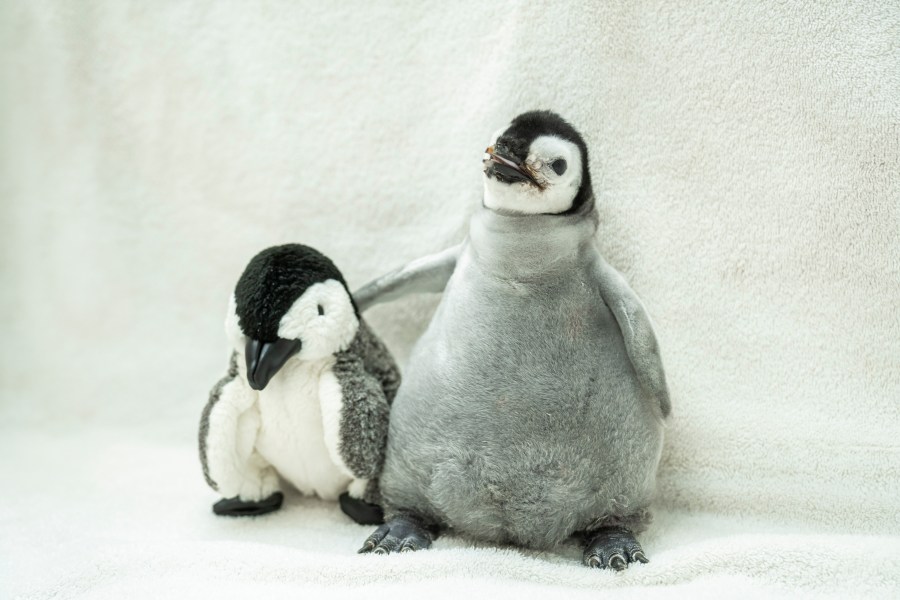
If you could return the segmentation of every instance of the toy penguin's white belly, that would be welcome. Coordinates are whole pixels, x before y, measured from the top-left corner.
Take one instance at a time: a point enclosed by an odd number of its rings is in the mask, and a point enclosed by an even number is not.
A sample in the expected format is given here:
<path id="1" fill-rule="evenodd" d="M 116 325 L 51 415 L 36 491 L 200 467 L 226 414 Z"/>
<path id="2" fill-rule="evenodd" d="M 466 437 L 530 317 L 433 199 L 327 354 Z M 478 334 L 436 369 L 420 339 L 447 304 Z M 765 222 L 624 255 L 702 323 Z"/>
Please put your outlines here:
<path id="1" fill-rule="evenodd" d="M 288 362 L 260 394 L 258 402 L 261 422 L 256 444 L 257 451 L 277 470 L 281 477 L 306 495 L 316 495 L 327 500 L 334 500 L 346 490 L 351 480 L 333 461 L 326 445 L 322 410 L 323 400 L 320 396 L 320 381 L 323 375 L 329 376 L 334 360 L 330 358 L 319 362 Z M 341 398 L 326 398 L 324 404 L 328 407 L 340 407 Z"/>

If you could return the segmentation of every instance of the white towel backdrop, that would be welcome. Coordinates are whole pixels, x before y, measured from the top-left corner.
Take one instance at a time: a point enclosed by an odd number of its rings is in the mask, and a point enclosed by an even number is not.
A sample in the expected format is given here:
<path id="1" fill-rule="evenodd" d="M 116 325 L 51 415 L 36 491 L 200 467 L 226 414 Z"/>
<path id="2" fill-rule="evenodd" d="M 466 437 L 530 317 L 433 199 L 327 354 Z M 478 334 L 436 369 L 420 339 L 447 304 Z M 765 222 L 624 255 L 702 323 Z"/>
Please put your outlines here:
<path id="1" fill-rule="evenodd" d="M 900 6 L 891 2 L 836 2 L 825 5 L 773 2 L 286 2 L 55 2 L 33 0 L 0 4 L 0 371 L 4 477 L 21 484 L 46 480 L 46 494 L 66 495 L 28 461 L 31 433 L 71 439 L 43 468 L 65 469 L 107 434 L 172 449 L 168 459 L 198 481 L 183 502 L 208 509 L 192 443 L 207 390 L 225 368 L 224 311 L 232 287 L 247 260 L 262 247 L 293 240 L 313 245 L 335 259 L 353 288 L 410 259 L 458 242 L 480 197 L 480 158 L 490 135 L 520 111 L 548 107 L 567 117 L 587 137 L 600 214 L 599 247 L 641 295 L 656 322 L 675 404 L 660 474 L 660 508 L 671 511 L 703 511 L 729 518 L 772 518 L 830 534 L 900 534 Z M 402 361 L 431 314 L 437 297 L 418 297 L 374 309 L 366 316 Z M 23 516 L 7 534 L 29 535 Z M 120 494 L 150 493 L 139 480 Z"/>

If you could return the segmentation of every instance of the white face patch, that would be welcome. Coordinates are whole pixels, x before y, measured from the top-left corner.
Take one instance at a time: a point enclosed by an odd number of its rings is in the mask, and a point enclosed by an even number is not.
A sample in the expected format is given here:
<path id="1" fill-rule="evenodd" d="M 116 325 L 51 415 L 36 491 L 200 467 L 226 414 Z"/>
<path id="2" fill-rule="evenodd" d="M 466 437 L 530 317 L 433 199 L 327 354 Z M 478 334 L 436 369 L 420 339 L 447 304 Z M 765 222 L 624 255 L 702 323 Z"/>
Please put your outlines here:
<path id="1" fill-rule="evenodd" d="M 537 179 L 546 186 L 542 190 L 527 182 L 505 183 L 484 174 L 484 204 L 490 209 L 517 214 L 554 214 L 564 212 L 571 207 L 582 181 L 582 157 L 577 145 L 565 139 L 550 135 L 537 137 L 530 146 L 526 163 Z M 560 175 L 554 167 L 555 162 L 558 170 L 562 165 L 559 160 L 565 161 L 565 169 Z"/>
<path id="2" fill-rule="evenodd" d="M 302 343 L 301 351 L 295 356 L 301 360 L 313 360 L 323 358 L 346 348 L 353 340 L 359 325 L 348 293 L 342 284 L 334 279 L 310 286 L 301 297 L 297 299 L 279 323 L 278 336 L 285 339 L 300 339 Z"/>

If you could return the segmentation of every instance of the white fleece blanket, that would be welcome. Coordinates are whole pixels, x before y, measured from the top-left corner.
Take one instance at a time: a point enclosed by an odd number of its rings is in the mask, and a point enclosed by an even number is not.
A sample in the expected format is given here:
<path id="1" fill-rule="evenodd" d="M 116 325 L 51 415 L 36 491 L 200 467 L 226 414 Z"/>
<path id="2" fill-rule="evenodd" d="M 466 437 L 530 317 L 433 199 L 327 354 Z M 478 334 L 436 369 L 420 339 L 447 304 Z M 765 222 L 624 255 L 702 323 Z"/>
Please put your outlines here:
<path id="1" fill-rule="evenodd" d="M 602 589 L 623 597 L 900 596 L 900 5 L 886 2 L 834 2 L 825 7 L 786 2 L 405 2 L 383 3 L 167 1 L 153 2 L 0 2 L 0 477 L 0 598 L 421 596 L 426 597 L 594 597 Z M 290 496 L 281 512 L 254 521 L 214 518 L 196 455 L 196 424 L 209 388 L 225 368 L 224 313 L 231 288 L 250 255 L 275 242 L 302 241 L 332 256 L 354 287 L 408 260 L 459 241 L 480 195 L 480 156 L 491 134 L 519 111 L 551 107 L 571 120 L 587 137 L 601 218 L 598 246 L 641 294 L 657 325 L 675 403 L 660 475 L 657 521 L 641 539 L 651 562 L 617 574 L 582 568 L 577 547 L 541 554 L 442 537 L 429 552 L 383 557 L 354 554 L 369 530 L 350 523 L 333 505 Z M 437 298 L 418 297 L 374 309 L 367 318 L 403 361 L 432 313 Z"/>

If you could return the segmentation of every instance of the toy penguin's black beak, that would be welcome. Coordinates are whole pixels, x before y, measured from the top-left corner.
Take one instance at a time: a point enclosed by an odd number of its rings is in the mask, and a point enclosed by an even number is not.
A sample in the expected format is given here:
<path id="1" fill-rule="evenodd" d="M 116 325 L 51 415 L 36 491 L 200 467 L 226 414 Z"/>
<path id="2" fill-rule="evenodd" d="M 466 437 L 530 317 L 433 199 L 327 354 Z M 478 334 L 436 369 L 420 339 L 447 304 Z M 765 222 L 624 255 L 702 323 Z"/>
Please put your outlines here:
<path id="1" fill-rule="evenodd" d="M 527 182 L 541 189 L 544 187 L 541 184 L 524 164 L 499 154 L 492 145 L 486 149 L 486 161 L 485 172 L 496 177 L 500 180 L 508 183 L 519 182 Z"/>
<path id="2" fill-rule="evenodd" d="M 263 390 L 272 378 L 283 366 L 289 358 L 300 351 L 302 346 L 301 340 L 289 340 L 280 338 L 274 342 L 262 342 L 252 339 L 248 340 L 245 350 L 248 383 L 253 390 Z"/>

